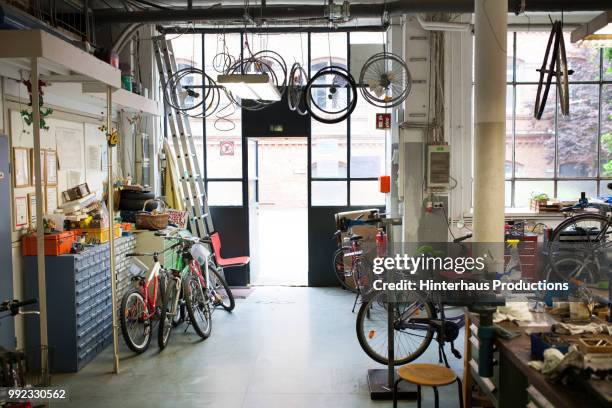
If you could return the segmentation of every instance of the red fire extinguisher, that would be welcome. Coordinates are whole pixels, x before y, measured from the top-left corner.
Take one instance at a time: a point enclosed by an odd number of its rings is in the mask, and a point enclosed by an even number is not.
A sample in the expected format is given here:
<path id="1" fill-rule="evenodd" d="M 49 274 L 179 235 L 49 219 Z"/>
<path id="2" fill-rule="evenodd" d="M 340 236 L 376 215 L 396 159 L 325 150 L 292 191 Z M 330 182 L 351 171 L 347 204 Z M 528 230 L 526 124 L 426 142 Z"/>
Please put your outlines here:
<path id="1" fill-rule="evenodd" d="M 379 229 L 376 235 L 376 249 L 377 257 L 385 257 L 387 254 L 387 235 L 383 229 L 381 229 L 383 228 Z"/>

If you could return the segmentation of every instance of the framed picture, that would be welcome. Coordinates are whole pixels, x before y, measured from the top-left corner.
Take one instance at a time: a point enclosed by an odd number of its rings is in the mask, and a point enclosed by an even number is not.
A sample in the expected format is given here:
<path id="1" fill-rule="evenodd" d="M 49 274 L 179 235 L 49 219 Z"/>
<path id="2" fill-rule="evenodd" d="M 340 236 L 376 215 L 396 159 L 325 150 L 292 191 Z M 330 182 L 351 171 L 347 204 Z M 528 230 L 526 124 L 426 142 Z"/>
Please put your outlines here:
<path id="1" fill-rule="evenodd" d="M 54 210 L 58 208 L 58 195 L 57 186 L 51 186 L 47 185 L 45 191 L 45 214 L 52 214 Z"/>
<path id="2" fill-rule="evenodd" d="M 15 222 L 14 223 L 15 230 L 20 230 L 28 227 L 28 199 L 26 195 L 16 195 L 14 199 L 14 207 L 13 205 Z"/>
<path id="3" fill-rule="evenodd" d="M 13 174 L 14 187 L 28 187 L 30 184 L 30 168 L 29 155 L 28 148 L 18 147 L 13 147 L 13 165 L 14 169 Z"/>
<path id="4" fill-rule="evenodd" d="M 30 162 L 31 186 L 35 186 L 36 180 L 35 164 L 34 153 L 34 148 L 30 149 Z M 40 158 L 42 178 L 43 182 L 42 184 L 44 187 L 45 173 L 45 150 L 41 148 L 40 153 Z"/>
<path id="5" fill-rule="evenodd" d="M 45 150 L 45 169 L 46 185 L 55 186 L 57 185 L 57 155 L 56 151 L 52 150 Z"/>
<path id="6" fill-rule="evenodd" d="M 37 199 L 38 199 L 35 193 L 29 193 L 27 197 L 28 197 L 28 206 L 29 214 L 30 228 L 34 229 L 36 228 L 37 216 L 36 207 L 37 203 Z M 43 211 L 44 209 L 44 201 L 43 203 Z"/>

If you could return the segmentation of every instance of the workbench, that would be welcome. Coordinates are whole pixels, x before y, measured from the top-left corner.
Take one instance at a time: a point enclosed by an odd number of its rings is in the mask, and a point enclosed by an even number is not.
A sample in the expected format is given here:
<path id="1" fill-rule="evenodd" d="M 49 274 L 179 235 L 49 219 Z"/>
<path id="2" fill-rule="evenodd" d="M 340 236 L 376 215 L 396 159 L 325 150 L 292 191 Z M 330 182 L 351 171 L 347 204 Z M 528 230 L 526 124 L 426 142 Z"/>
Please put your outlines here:
<path id="1" fill-rule="evenodd" d="M 464 367 L 464 407 L 472 407 L 472 401 L 471 386 L 476 384 L 496 408 L 514 408 L 518 407 L 545 408 L 605 407 L 610 405 L 605 404 L 597 395 L 587 389 L 580 389 L 579 385 L 568 387 L 561 384 L 554 384 L 550 382 L 539 372 L 528 366 L 528 362 L 532 360 L 530 338 L 524 329 L 511 322 L 504 322 L 497 324 L 507 330 L 522 333 L 517 337 L 508 340 L 497 338 L 495 342 L 494 361 L 495 359 L 494 376 L 490 378 L 486 378 L 478 376 L 478 316 L 466 311 Z"/>

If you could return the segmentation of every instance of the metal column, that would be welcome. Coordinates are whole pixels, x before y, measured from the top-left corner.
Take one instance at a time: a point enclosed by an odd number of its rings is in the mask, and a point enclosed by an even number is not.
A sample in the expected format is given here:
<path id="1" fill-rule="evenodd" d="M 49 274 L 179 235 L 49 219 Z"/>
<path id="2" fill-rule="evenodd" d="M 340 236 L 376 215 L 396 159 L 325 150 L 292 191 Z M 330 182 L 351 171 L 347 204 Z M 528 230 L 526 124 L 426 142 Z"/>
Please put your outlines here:
<path id="1" fill-rule="evenodd" d="M 44 247 L 43 202 L 44 196 L 42 186 L 43 179 L 42 166 L 40 159 L 41 146 L 40 143 L 40 110 L 39 73 L 38 58 L 32 58 L 30 62 L 31 68 L 31 83 L 33 130 L 34 154 L 35 187 L 36 199 L 36 228 L 37 250 L 38 290 L 39 315 L 40 328 L 41 364 L 41 371 L 47 372 L 47 361 L 46 357 L 48 353 L 41 351 L 48 346 L 47 319 L 46 288 L 45 253 Z"/>
<path id="2" fill-rule="evenodd" d="M 109 219 L 109 234 L 110 240 L 109 242 L 110 256 L 111 289 L 112 317 L 113 345 L 113 368 L 115 373 L 119 373 L 118 334 L 117 307 L 116 284 L 115 263 L 114 228 L 113 177 L 113 151 L 114 143 L 111 142 L 110 136 L 112 133 L 112 87 L 108 86 L 106 91 L 107 107 L 107 112 L 106 125 L 107 129 L 108 173 L 107 187 Z"/>

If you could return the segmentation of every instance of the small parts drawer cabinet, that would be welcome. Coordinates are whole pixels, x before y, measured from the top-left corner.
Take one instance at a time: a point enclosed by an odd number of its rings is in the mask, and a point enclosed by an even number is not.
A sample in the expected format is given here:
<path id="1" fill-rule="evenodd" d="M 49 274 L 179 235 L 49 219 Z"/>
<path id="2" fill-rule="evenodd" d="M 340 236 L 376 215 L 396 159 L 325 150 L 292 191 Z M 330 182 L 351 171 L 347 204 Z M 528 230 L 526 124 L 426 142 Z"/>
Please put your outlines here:
<path id="1" fill-rule="evenodd" d="M 112 317 L 110 263 L 110 256 L 108 243 L 89 248 L 82 253 L 59 256 L 45 256 L 47 295 L 48 335 L 51 368 L 52 372 L 76 372 L 82 368 L 112 342 Z M 38 287 L 36 257 L 24 257 L 24 280 L 25 298 L 38 298 Z M 25 319 L 27 348 L 40 346 L 39 327 L 39 320 L 35 315 Z M 132 237 L 122 237 L 116 241 L 116 247 L 127 249 L 134 246 Z"/>

